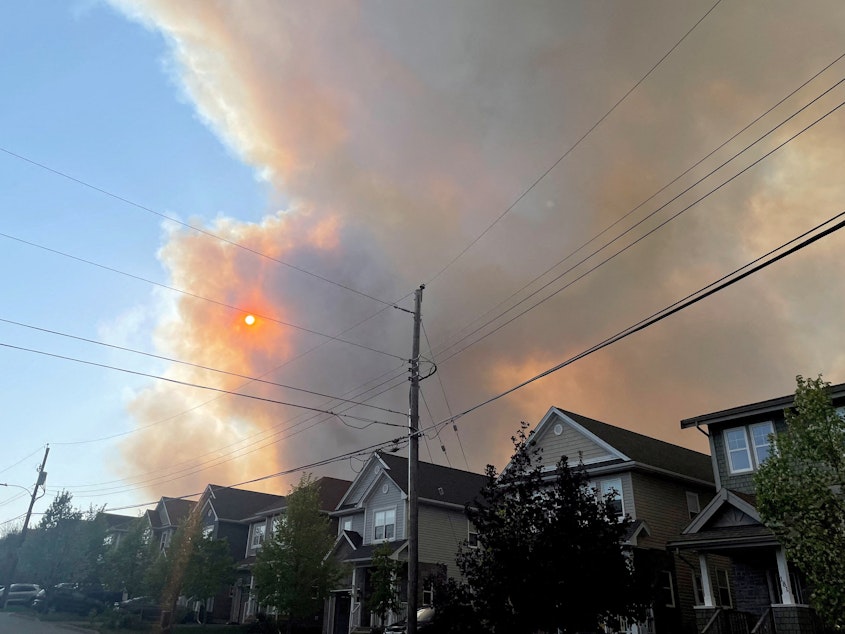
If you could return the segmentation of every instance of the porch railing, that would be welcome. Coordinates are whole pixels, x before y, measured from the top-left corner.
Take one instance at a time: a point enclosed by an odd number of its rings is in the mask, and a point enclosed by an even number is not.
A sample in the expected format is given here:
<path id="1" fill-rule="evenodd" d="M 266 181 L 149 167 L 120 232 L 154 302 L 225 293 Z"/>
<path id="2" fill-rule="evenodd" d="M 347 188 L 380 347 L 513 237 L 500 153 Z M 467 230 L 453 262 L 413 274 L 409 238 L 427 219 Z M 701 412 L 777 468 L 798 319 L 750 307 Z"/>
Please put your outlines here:
<path id="1" fill-rule="evenodd" d="M 735 610 L 718 608 L 703 629 L 701 634 L 751 634 L 751 630 L 749 624 L 749 614 Z"/>
<path id="2" fill-rule="evenodd" d="M 751 634 L 776 634 L 775 626 L 771 607 L 764 612 L 751 631 Z"/>

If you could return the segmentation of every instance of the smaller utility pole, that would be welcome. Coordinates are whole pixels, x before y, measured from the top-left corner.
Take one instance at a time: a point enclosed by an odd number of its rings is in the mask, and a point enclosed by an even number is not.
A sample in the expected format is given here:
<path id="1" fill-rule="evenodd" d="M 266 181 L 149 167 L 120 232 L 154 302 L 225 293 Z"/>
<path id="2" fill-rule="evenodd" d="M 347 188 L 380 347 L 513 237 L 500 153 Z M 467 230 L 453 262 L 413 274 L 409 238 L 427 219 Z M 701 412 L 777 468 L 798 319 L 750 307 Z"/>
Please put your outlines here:
<path id="1" fill-rule="evenodd" d="M 10 587 L 13 581 L 18 562 L 19 551 L 23 544 L 28 530 L 28 526 L 37 496 L 38 488 L 46 483 L 46 471 L 44 470 L 49 452 L 49 445 L 45 447 L 45 453 L 41 464 L 38 470 L 38 476 L 31 495 L 31 498 L 19 539 L 19 541 L 13 552 L 7 581 L 3 590 L 2 597 L 0 604 L 5 607 Z"/>
<path id="2" fill-rule="evenodd" d="M 412 357 L 410 361 L 411 384 L 409 397 L 410 403 L 409 428 L 408 489 L 408 576 L 407 634 L 417 634 L 418 576 L 418 499 L 417 482 L 419 447 L 419 388 L 420 380 L 419 371 L 421 312 L 421 304 L 424 285 L 421 285 L 415 292 L 414 328 Z"/>

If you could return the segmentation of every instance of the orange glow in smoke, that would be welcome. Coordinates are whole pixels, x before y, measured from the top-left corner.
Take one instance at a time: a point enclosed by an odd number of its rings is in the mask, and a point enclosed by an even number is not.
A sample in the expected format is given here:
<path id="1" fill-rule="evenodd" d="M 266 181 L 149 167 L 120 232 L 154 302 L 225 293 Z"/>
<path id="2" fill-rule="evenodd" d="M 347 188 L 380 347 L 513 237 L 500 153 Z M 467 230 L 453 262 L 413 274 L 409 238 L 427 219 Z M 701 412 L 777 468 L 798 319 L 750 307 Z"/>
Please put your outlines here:
<path id="1" fill-rule="evenodd" d="M 251 314 L 245 316 L 244 321 L 246 325 L 251 326 L 255 324 L 256 320 L 255 316 Z"/>

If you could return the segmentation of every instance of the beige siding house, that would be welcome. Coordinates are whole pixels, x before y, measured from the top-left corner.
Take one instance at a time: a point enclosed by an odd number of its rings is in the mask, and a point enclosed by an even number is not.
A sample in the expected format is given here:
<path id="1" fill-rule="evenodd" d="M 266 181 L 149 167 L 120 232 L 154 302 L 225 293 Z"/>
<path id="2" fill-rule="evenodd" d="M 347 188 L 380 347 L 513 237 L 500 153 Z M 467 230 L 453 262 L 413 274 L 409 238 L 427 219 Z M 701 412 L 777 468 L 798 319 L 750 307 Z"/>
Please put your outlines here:
<path id="1" fill-rule="evenodd" d="M 379 625 L 366 606 L 371 589 L 369 585 L 373 553 L 378 548 L 385 545 L 390 549 L 392 559 L 407 562 L 408 472 L 408 459 L 388 453 L 377 452 L 371 456 L 331 515 L 338 523 L 337 541 L 330 555 L 349 565 L 349 574 L 327 602 L 324 618 L 323 634 L 348 634 L 354 627 Z M 468 540 L 471 532 L 464 509 L 480 492 L 486 481 L 485 476 L 420 461 L 418 472 L 419 526 L 419 569 L 421 578 L 419 604 L 431 604 L 430 586 L 425 579 L 432 574 L 458 575 L 455 557 L 461 545 Z M 387 617 L 389 624 L 402 616 L 398 614 Z M 400 582 L 401 593 L 405 591 L 406 584 Z"/>
<path id="2" fill-rule="evenodd" d="M 561 457 L 565 455 L 571 468 L 583 465 L 593 486 L 601 493 L 612 493 L 619 517 L 628 516 L 634 521 L 627 540 L 636 565 L 647 566 L 655 571 L 654 583 L 658 596 L 648 623 L 636 624 L 636 631 L 660 634 L 695 632 L 695 617 L 693 609 L 693 567 L 667 550 L 667 541 L 685 527 L 715 493 L 710 457 L 706 455 L 553 406 L 530 434 L 530 441 L 541 450 L 540 459 L 544 469 L 552 473 Z"/>

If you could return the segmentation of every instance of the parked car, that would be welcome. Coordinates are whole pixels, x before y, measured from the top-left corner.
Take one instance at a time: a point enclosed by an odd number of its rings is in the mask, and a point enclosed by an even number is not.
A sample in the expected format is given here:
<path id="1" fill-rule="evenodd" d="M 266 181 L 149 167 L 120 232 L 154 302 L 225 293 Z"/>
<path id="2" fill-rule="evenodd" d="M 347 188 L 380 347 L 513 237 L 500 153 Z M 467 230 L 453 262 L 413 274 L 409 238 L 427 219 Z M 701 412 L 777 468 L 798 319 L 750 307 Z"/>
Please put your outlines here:
<path id="1" fill-rule="evenodd" d="M 140 596 L 120 602 L 115 604 L 114 609 L 119 612 L 138 615 L 142 620 L 149 621 L 159 621 L 161 614 L 161 607 L 159 603 L 151 597 L 145 596 Z"/>
<path id="2" fill-rule="evenodd" d="M 35 584 L 21 583 L 14 583 L 9 586 L 9 591 L 6 602 L 7 605 L 13 604 L 26 605 L 31 605 L 38 593 L 41 589 L 39 585 Z"/>
<path id="3" fill-rule="evenodd" d="M 82 615 L 86 615 L 92 612 L 102 612 L 115 599 L 115 593 L 105 593 L 101 586 L 82 586 L 71 583 L 61 583 L 49 589 L 41 589 L 33 602 L 33 607 L 37 610 L 43 612 L 67 612 Z M 121 593 L 116 593 L 118 599 Z"/>
<path id="4" fill-rule="evenodd" d="M 417 631 L 425 631 L 431 629 L 433 623 L 435 611 L 433 607 L 426 606 L 417 610 Z M 385 630 L 385 634 L 407 634 L 407 620 L 403 620 L 388 626 Z"/>

